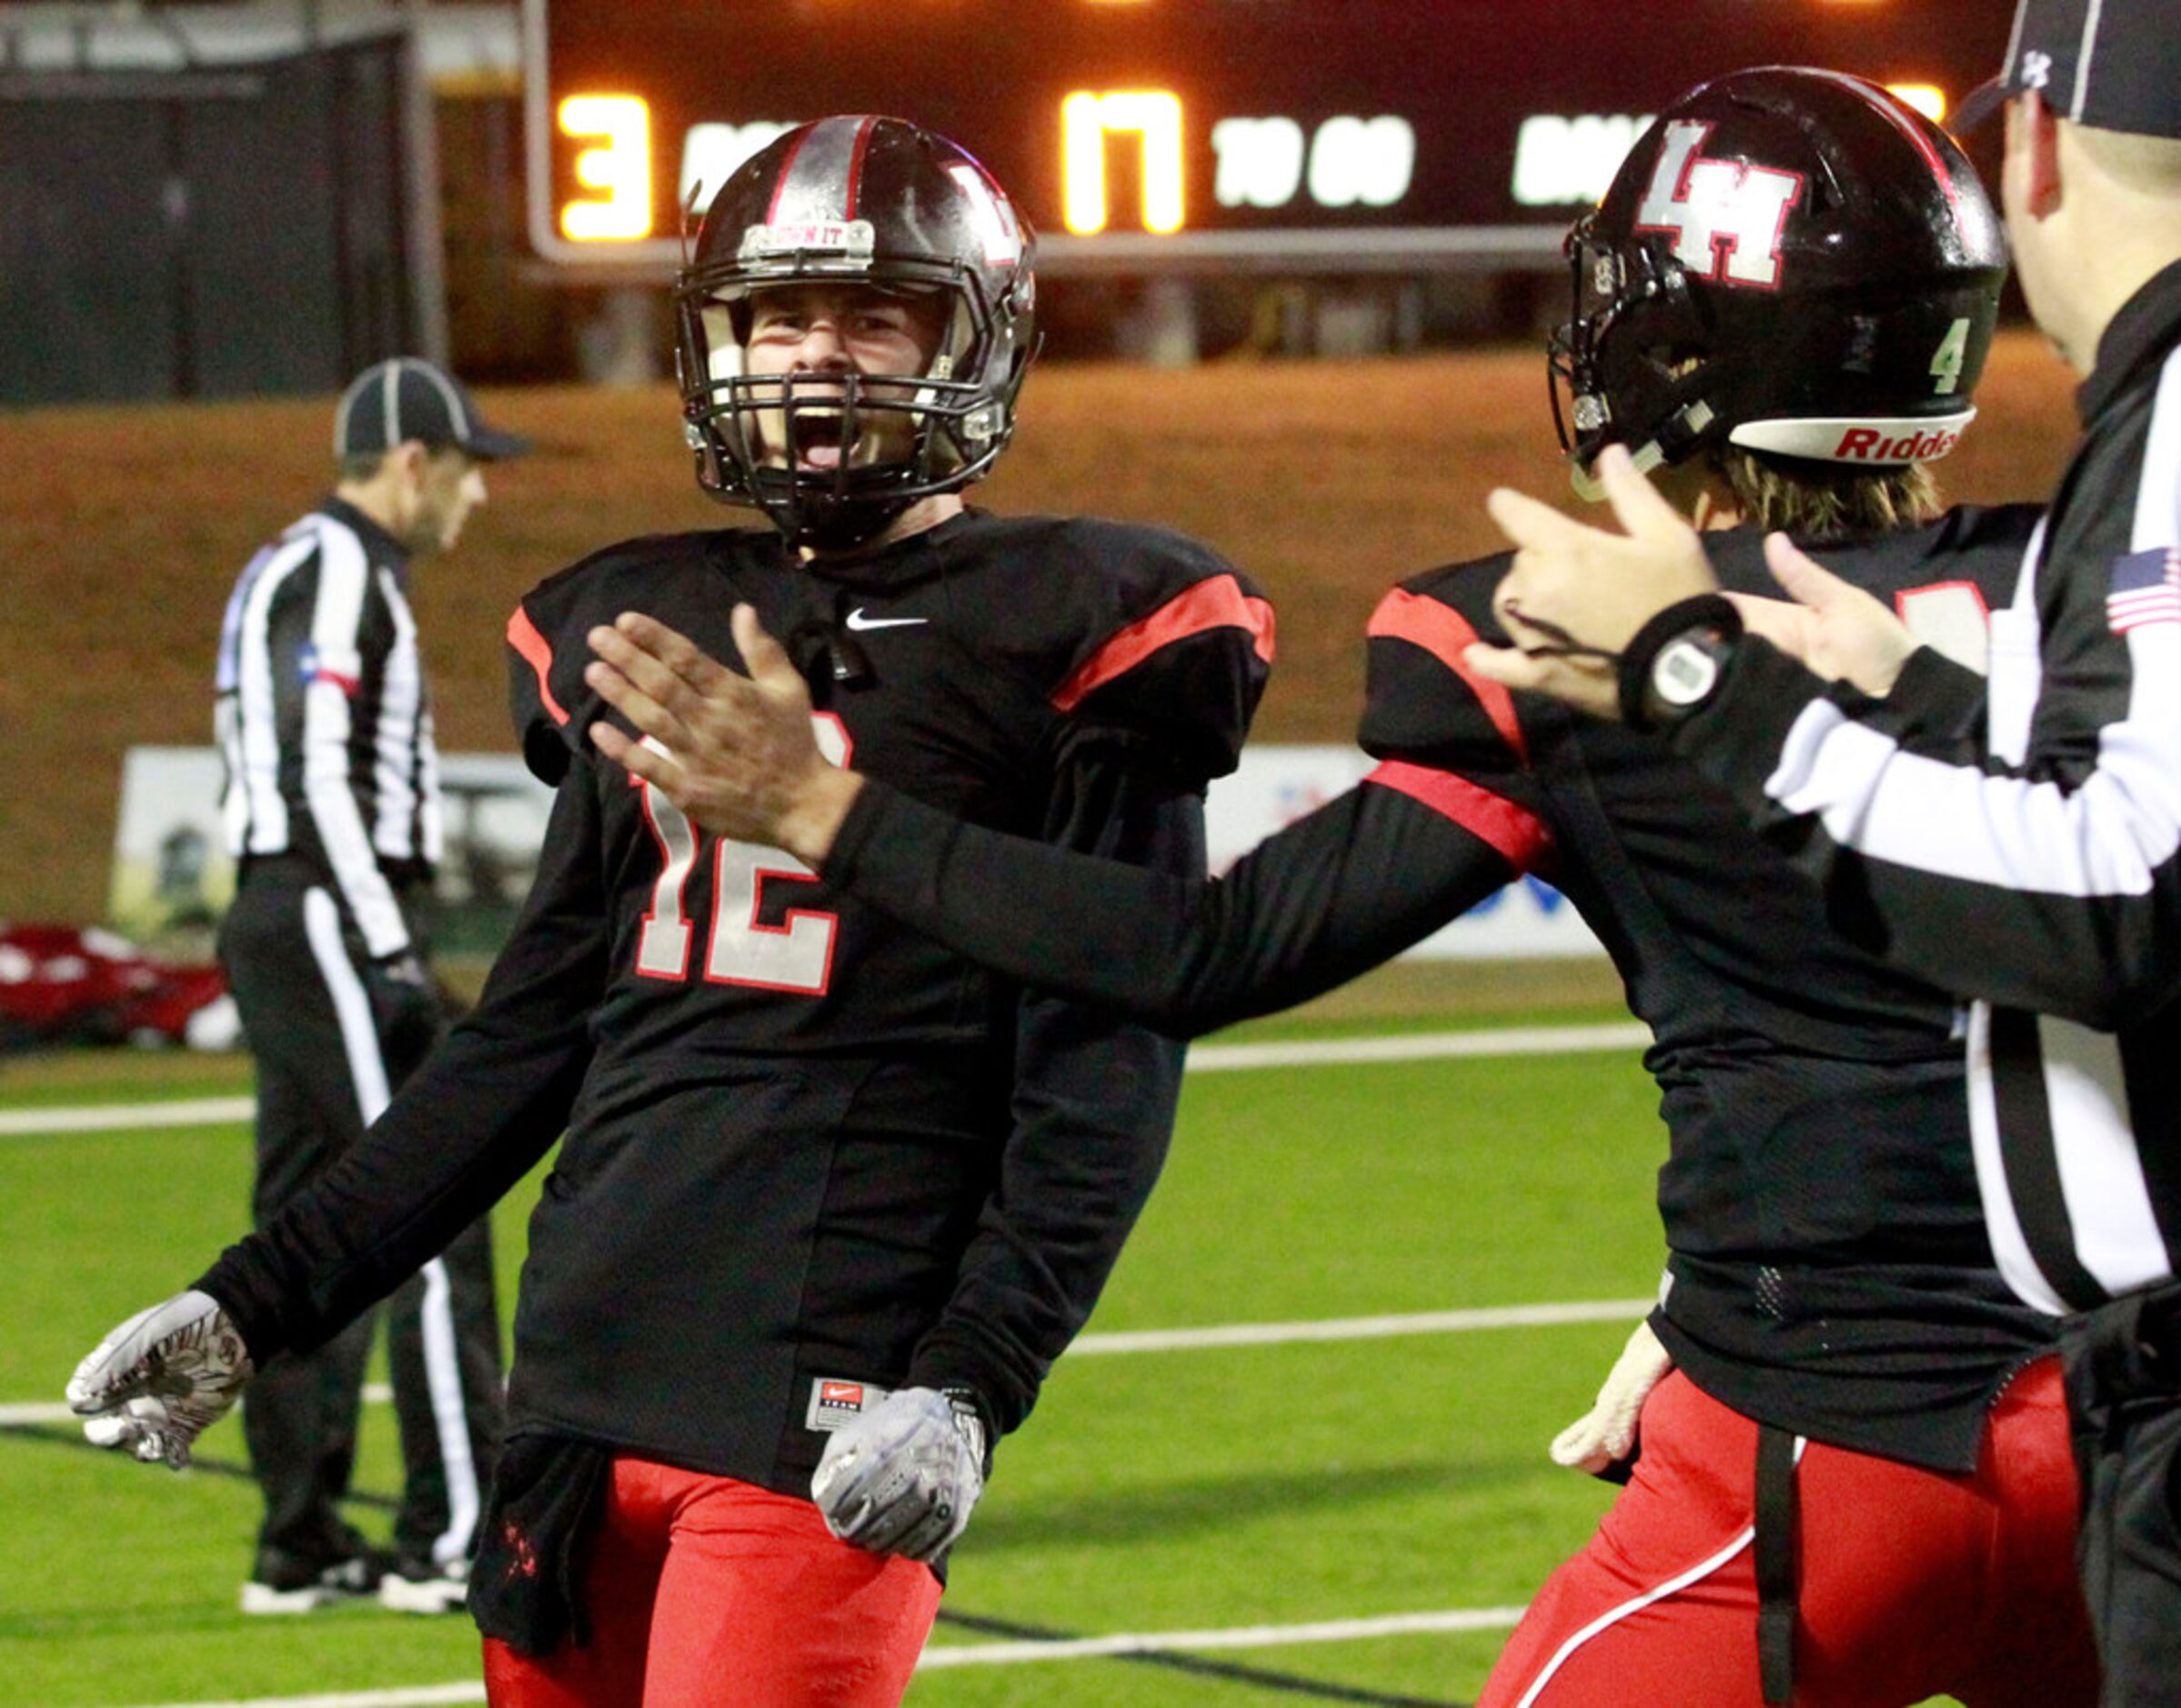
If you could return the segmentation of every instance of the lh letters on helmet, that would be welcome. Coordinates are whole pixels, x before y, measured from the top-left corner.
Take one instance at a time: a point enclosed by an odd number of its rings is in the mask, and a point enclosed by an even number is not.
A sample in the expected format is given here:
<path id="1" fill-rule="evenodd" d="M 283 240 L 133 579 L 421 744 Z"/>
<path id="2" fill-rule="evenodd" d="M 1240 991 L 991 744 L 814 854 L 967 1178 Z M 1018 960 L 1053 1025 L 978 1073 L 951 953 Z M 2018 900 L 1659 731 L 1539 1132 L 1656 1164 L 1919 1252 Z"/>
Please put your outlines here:
<path id="1" fill-rule="evenodd" d="M 1637 212 L 1635 230 L 1672 233 L 1674 255 L 1694 276 L 1729 285 L 1773 290 L 1779 287 L 1783 241 L 1788 212 L 1801 200 L 1803 175 L 1735 160 L 1704 158 L 1696 153 L 1714 126 L 1695 121 L 1675 121 L 1667 125 L 1653 172 Z"/>

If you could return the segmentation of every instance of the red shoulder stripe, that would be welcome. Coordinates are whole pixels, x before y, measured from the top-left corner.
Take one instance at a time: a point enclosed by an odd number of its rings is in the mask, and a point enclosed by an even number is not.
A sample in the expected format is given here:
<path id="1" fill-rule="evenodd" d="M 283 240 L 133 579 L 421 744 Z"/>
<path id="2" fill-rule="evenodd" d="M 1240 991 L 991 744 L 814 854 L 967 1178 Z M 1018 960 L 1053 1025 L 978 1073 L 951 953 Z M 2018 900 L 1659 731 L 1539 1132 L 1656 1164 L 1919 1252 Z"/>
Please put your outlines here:
<path id="1" fill-rule="evenodd" d="M 524 608 L 518 605 L 508 620 L 505 636 L 512 648 L 529 663 L 537 676 L 540 699 L 544 708 L 558 724 L 567 725 L 569 716 L 557 700 L 549 687 L 549 673 L 553 659 L 550 645 L 534 625 Z"/>
<path id="2" fill-rule="evenodd" d="M 1363 779 L 1410 796 L 1486 842 L 1522 873 L 1533 870 L 1552 849 L 1552 834 L 1543 822 L 1523 809 L 1455 774 L 1398 760 L 1382 762 Z"/>
<path id="3" fill-rule="evenodd" d="M 1526 767 L 1529 761 L 1526 736 L 1516 714 L 1509 688 L 1472 674 L 1463 660 L 1464 648 L 1479 640 L 1473 627 L 1454 609 L 1436 600 L 1396 588 L 1382 599 L 1369 622 L 1367 635 L 1400 638 L 1430 652 L 1466 683 L 1508 745 Z"/>
<path id="4" fill-rule="evenodd" d="M 1239 628 L 1250 633 L 1256 656 L 1270 664 L 1275 652 L 1275 619 L 1271 605 L 1262 598 L 1245 595 L 1237 578 L 1230 573 L 1196 583 L 1150 615 L 1116 632 L 1070 674 L 1051 697 L 1056 709 L 1069 713 L 1093 691 L 1122 675 L 1161 648 L 1187 638 L 1219 628 Z"/>

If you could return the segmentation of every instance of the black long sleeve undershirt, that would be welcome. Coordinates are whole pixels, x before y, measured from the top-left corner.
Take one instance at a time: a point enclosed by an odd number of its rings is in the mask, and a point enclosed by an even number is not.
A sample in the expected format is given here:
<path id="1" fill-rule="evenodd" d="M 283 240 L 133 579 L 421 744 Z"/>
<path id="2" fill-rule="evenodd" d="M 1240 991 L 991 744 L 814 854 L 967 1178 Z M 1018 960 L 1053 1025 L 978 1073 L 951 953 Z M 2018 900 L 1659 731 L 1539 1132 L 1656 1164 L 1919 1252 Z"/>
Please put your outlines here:
<path id="1" fill-rule="evenodd" d="M 1106 1010 L 1027 988 L 1018 1001 L 1010 1124 L 996 1187 L 982 1207 L 946 1311 L 919 1343 L 906 1380 L 916 1386 L 968 1385 L 983 1399 L 1000 1432 L 1011 1432 L 1031 1408 L 1049 1368 L 1086 1321 L 1163 1167 L 1180 1093 L 1183 1052 L 1178 1042 Z M 1203 869 L 1204 837 L 1201 796 L 1131 753 L 1127 741 L 1086 737 L 1060 766 L 1040 847 L 1155 878 Z"/>
<path id="2" fill-rule="evenodd" d="M 1332 989 L 1402 951 L 1518 875 L 1505 857 L 1447 817 L 1397 789 L 1365 782 L 1279 832 L 1216 880 L 1186 879 L 1060 849 L 962 822 L 867 778 L 825 863 L 825 876 L 971 959 L 1040 988 L 1110 1005 L 1177 1037 L 1193 1037 L 1241 1019 L 1281 1010 Z"/>

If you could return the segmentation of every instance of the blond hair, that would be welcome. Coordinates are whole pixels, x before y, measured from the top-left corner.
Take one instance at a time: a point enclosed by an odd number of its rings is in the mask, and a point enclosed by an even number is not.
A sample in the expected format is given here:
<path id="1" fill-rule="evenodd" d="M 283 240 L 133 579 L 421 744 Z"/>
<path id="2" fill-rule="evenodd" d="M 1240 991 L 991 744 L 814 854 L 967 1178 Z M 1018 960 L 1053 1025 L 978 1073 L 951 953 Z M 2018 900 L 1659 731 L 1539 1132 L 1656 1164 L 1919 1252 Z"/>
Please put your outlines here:
<path id="1" fill-rule="evenodd" d="M 1887 531 L 1926 523 L 1940 515 L 1944 505 L 1928 465 L 1917 463 L 1879 472 L 1799 460 L 1790 468 L 1731 444 L 1713 452 L 1713 469 L 1731 488 L 1744 522 L 1768 531 L 1778 530 L 1810 538 Z"/>

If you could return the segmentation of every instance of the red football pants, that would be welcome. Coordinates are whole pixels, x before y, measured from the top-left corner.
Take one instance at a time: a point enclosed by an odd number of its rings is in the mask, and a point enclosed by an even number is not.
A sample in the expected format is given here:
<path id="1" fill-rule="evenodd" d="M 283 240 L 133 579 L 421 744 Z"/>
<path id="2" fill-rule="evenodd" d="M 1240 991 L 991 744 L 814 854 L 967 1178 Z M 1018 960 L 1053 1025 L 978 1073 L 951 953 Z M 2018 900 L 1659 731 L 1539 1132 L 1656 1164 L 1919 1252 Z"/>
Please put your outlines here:
<path id="1" fill-rule="evenodd" d="M 1954 1475 L 1810 1442 L 1794 1471 L 1799 1529 L 1794 1703 L 1800 1708 L 1901 1708 L 1945 1692 L 1973 1708 L 2088 1708 L 2097 1701 L 2097 1668 L 2075 1566 L 2077 1486 L 2057 1358 L 2044 1358 L 2017 1376 L 1990 1412 L 1976 1472 Z M 1673 1372 L 1645 1403 L 1637 1470 L 1586 1547 L 1549 1578 L 1495 1666 L 1479 1708 L 1760 1708 L 1756 1590 L 1751 1545 L 1757 1427 Z"/>
<path id="2" fill-rule="evenodd" d="M 832 1538 L 814 1504 L 730 1479 L 691 1472 L 630 1457 L 617 1457 L 599 1532 L 583 1578 L 592 1640 L 533 1658 L 486 1639 L 485 1678 L 492 1708 L 894 1708 L 906 1688 L 937 1612 L 941 1588 L 929 1566 L 900 1557 L 864 1552 Z"/>

